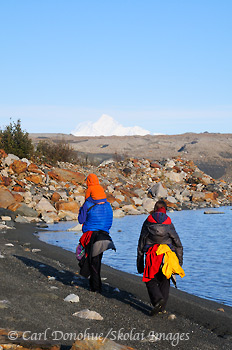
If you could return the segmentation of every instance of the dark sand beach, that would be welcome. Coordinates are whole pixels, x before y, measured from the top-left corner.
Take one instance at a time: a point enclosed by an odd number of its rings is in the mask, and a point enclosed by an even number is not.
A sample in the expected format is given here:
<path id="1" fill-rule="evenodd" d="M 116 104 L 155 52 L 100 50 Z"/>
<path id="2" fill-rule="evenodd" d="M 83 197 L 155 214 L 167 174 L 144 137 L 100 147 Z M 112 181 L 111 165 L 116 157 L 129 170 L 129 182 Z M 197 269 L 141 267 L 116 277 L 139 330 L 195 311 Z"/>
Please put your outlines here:
<path id="1" fill-rule="evenodd" d="M 88 289 L 88 280 L 81 278 L 78 273 L 79 268 L 74 254 L 58 247 L 52 246 L 40 241 L 34 234 L 39 229 L 31 224 L 18 224 L 15 229 L 0 231 L 0 250 L 2 257 L 0 261 L 0 328 L 21 332 L 14 342 L 23 343 L 34 343 L 59 344 L 68 349 L 73 344 L 75 336 L 80 339 L 84 336 L 107 337 L 119 344 L 126 345 L 138 350 L 143 349 L 223 349 L 227 350 L 232 349 L 232 308 L 179 291 L 172 288 L 167 308 L 168 313 L 152 317 L 148 315 L 151 307 L 145 286 L 140 276 L 131 275 L 103 265 L 102 269 L 103 287 L 103 294 L 92 293 Z M 73 313 L 86 309 L 98 312 L 104 320 L 90 320 L 77 317 Z M 70 294 L 77 294 L 81 300 L 77 303 L 71 303 L 63 300 Z M 159 335 L 160 339 L 152 342 L 149 335 Z M 177 317 L 171 320 L 173 314 Z"/>

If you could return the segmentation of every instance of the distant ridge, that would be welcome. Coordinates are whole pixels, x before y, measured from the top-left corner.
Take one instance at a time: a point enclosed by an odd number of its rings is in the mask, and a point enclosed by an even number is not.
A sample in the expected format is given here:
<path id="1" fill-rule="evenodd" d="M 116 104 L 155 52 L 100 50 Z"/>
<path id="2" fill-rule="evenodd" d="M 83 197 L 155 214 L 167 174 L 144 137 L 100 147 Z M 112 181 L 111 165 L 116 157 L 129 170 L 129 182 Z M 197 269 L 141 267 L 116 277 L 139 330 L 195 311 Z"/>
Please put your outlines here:
<path id="1" fill-rule="evenodd" d="M 149 131 L 137 126 L 131 127 L 125 127 L 119 123 L 111 117 L 105 114 L 104 114 L 95 122 L 83 122 L 77 125 L 76 129 L 72 131 L 71 132 L 72 135 L 77 136 L 114 136 L 112 135 L 119 136 L 126 136 L 139 135 L 143 136 L 151 133 Z"/>

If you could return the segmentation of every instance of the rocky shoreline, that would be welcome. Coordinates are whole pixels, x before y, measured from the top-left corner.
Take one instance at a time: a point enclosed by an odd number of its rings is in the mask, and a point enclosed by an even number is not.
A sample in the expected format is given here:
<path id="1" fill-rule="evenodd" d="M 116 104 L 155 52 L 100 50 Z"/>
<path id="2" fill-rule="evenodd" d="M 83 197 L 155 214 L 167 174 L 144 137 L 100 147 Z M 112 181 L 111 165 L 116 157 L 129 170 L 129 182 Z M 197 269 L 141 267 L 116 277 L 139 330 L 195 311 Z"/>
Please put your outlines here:
<path id="1" fill-rule="evenodd" d="M 16 224 L 16 230 L 2 229 L 0 233 L 1 254 L 0 291 L 1 296 L 0 305 L 0 317 L 1 323 L 0 340 L 0 349 L 47 348 L 56 345 L 56 349 L 69 349 L 72 345 L 73 349 L 142 349 L 152 349 L 157 348 L 165 350 L 174 348 L 183 349 L 230 349 L 232 337 L 232 311 L 230 307 L 196 297 L 172 288 L 167 308 L 167 314 L 150 317 L 149 312 L 151 308 L 145 286 L 141 281 L 141 277 L 132 275 L 104 266 L 102 270 L 103 286 L 103 291 L 102 295 L 90 292 L 88 288 L 88 281 L 79 276 L 77 262 L 74 254 L 63 249 L 42 242 L 33 234 L 37 227 L 33 224 Z M 79 318 L 76 314 L 86 309 L 90 310 L 96 319 Z M 65 302 L 66 297 L 74 294 L 79 302 Z M 99 334 L 108 339 L 103 344 L 99 339 Z M 80 338 L 73 345 L 75 336 Z M 92 339 L 90 335 L 94 335 L 96 339 Z M 19 343 L 23 348 L 16 347 Z M 86 339 L 82 339 L 85 333 Z"/>
<path id="2" fill-rule="evenodd" d="M 40 222 L 51 223 L 63 220 L 77 220 L 79 209 L 83 203 L 86 188 L 85 179 L 89 173 L 96 173 L 106 193 L 114 212 L 114 217 L 121 217 L 125 215 L 137 215 L 147 213 L 152 210 L 157 199 L 165 197 L 169 210 L 193 209 L 225 206 L 232 204 L 232 185 L 222 180 L 216 180 L 203 172 L 191 161 L 178 158 L 165 160 L 158 162 L 153 162 L 147 159 L 130 158 L 123 161 L 107 161 L 98 166 L 84 166 L 67 163 L 60 163 L 55 167 L 45 164 L 37 165 L 26 159 L 20 159 L 13 155 L 8 155 L 0 149 L 0 216 L 2 220 L 0 228 L 12 226 L 12 220 L 19 223 Z"/>

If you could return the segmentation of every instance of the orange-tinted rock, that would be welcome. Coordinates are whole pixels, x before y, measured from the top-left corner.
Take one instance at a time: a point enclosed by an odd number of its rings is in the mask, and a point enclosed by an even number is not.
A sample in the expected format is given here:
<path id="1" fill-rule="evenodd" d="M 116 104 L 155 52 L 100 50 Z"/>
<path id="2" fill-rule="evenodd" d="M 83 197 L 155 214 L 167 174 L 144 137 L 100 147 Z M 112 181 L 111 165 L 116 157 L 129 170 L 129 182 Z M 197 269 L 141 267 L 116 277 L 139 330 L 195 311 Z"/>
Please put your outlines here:
<path id="1" fill-rule="evenodd" d="M 54 192 L 51 198 L 51 201 L 56 202 L 58 202 L 61 198 L 60 194 L 56 192 Z"/>
<path id="2" fill-rule="evenodd" d="M 124 197 L 130 197 L 128 198 L 135 197 L 140 197 L 133 191 L 128 190 L 124 189 L 121 189 L 120 191 L 122 195 L 126 196 Z M 132 185 L 131 188 L 134 188 Z"/>
<path id="3" fill-rule="evenodd" d="M 32 163 L 28 166 L 28 171 L 31 172 L 40 174 L 44 174 L 43 171 L 40 170 L 36 164 Z"/>
<path id="4" fill-rule="evenodd" d="M 205 195 L 205 199 L 208 200 L 216 200 L 218 196 L 219 195 L 215 192 L 206 192 Z"/>
<path id="5" fill-rule="evenodd" d="M 16 160 L 12 163 L 11 167 L 15 173 L 19 174 L 25 172 L 26 172 L 27 168 L 27 163 L 20 160 Z"/>
<path id="6" fill-rule="evenodd" d="M 107 201 L 111 204 L 116 201 L 120 202 L 111 194 L 110 193 L 106 193 L 107 199 Z"/>
<path id="7" fill-rule="evenodd" d="M 17 202 L 16 202 L 12 204 L 7 207 L 7 209 L 11 210 L 12 211 L 16 211 L 20 206 L 21 205 Z"/>
<path id="8" fill-rule="evenodd" d="M 176 166 L 174 166 L 173 169 L 176 170 L 177 173 L 180 173 L 181 171 L 180 167 Z"/>
<path id="9" fill-rule="evenodd" d="M 153 168 L 161 168 L 161 167 L 158 163 L 154 163 L 154 162 L 150 164 L 150 167 Z"/>
<path id="10" fill-rule="evenodd" d="M 0 182 L 3 186 L 7 186 L 6 187 L 10 185 L 12 181 L 11 178 L 4 176 L 0 176 Z"/>
<path id="11" fill-rule="evenodd" d="M 155 182 L 160 182 L 160 178 L 155 176 L 156 177 L 152 177 L 152 181 Z"/>
<path id="12" fill-rule="evenodd" d="M 14 197 L 10 191 L 4 188 L 0 188 L 0 208 L 6 208 L 4 209 L 8 208 L 8 206 L 14 203 L 15 203 L 15 201 Z"/>
<path id="13" fill-rule="evenodd" d="M 50 177 L 51 178 L 58 181 L 69 182 L 74 181 L 79 184 L 84 184 L 86 176 L 83 174 L 79 172 L 75 172 L 70 170 L 56 168 L 51 171 L 47 172 Z"/>
<path id="14" fill-rule="evenodd" d="M 14 186 L 12 190 L 16 192 L 26 192 L 26 190 L 20 186 Z"/>
<path id="15" fill-rule="evenodd" d="M 15 181 L 17 185 L 20 185 L 18 186 L 24 187 L 25 185 L 26 184 L 22 181 L 16 179 Z"/>
<path id="16" fill-rule="evenodd" d="M 42 177 L 41 175 L 30 175 L 26 177 L 26 181 L 27 180 L 36 184 L 41 184 L 43 182 Z"/>
<path id="17" fill-rule="evenodd" d="M 186 173 L 192 173 L 193 171 L 193 169 L 185 167 L 181 169 Z"/>
<path id="18" fill-rule="evenodd" d="M 78 213 L 79 211 L 80 206 L 79 206 L 77 202 L 73 201 L 71 202 L 58 202 L 55 204 L 55 208 L 59 211 L 70 211 L 74 213 Z"/>
<path id="19" fill-rule="evenodd" d="M 16 201 L 17 202 L 23 202 L 24 201 L 24 197 L 18 193 L 12 193 L 14 198 Z"/>
<path id="20" fill-rule="evenodd" d="M 177 207 L 178 206 L 174 203 L 170 202 L 167 200 L 165 200 L 166 203 L 168 208 L 176 209 Z"/>

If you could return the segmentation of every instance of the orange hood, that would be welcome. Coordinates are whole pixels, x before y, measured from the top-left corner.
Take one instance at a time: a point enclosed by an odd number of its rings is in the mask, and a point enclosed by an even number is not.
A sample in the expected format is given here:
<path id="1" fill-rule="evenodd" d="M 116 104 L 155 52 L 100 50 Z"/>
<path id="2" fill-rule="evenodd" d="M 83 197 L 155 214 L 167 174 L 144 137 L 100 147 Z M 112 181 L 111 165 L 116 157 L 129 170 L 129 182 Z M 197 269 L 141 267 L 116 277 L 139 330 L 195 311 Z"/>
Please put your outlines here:
<path id="1" fill-rule="evenodd" d="M 94 174 L 90 173 L 92 174 L 89 174 L 86 180 L 86 185 L 87 183 L 88 188 L 86 192 L 85 199 L 86 199 L 91 196 L 94 200 L 105 199 L 106 197 L 104 190 L 100 184 L 99 183 L 98 177 Z"/>

